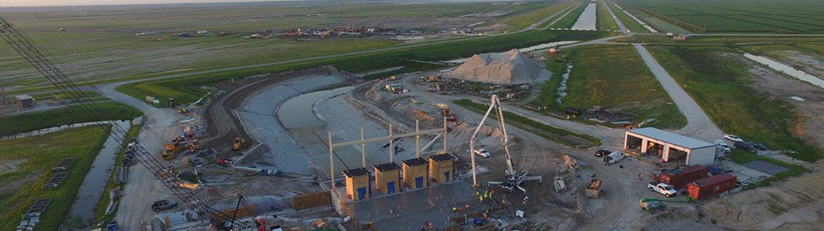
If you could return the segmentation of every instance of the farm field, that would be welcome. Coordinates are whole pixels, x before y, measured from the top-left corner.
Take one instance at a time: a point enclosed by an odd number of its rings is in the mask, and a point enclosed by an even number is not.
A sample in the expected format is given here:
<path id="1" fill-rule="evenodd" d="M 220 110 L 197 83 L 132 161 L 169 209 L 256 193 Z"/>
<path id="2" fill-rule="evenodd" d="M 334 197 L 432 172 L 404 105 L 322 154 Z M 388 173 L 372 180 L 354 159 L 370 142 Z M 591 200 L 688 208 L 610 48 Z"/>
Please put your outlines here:
<path id="1" fill-rule="evenodd" d="M 822 157 L 822 150 L 808 145 L 801 139 L 793 136 L 792 132 L 799 119 L 794 113 L 793 105 L 783 100 L 771 98 L 769 94 L 758 93 L 750 86 L 751 80 L 747 71 L 747 66 L 736 59 L 722 57 L 720 52 L 735 52 L 729 48 L 719 47 L 651 47 L 649 50 L 662 65 L 675 79 L 696 101 L 708 115 L 723 131 L 738 135 L 745 139 L 760 142 L 773 149 L 793 150 L 785 154 L 794 158 L 811 162 L 818 160 Z"/>
<path id="2" fill-rule="evenodd" d="M 669 129 L 676 129 L 682 127 L 686 124 L 686 118 L 679 112 L 677 107 L 646 67 L 639 54 L 630 46 L 619 45 L 581 48 L 569 51 L 567 56 L 573 67 L 567 83 L 568 96 L 564 97 L 561 104 L 557 104 L 557 84 L 550 81 L 534 103 L 562 110 L 567 107 L 571 107 L 583 110 L 595 106 L 603 106 L 607 108 L 637 114 L 632 123 L 648 121 L 645 126 L 650 126 Z"/>
<path id="3" fill-rule="evenodd" d="M 548 26 L 550 28 L 570 28 L 574 25 L 576 21 L 580 16 L 583 12 L 587 5 L 587 1 L 574 1 L 580 3 L 582 3 L 581 4 L 574 8 L 565 16 L 556 22 Z"/>
<path id="4" fill-rule="evenodd" d="M 824 9 L 821 1 L 807 0 L 757 0 L 751 1 L 737 0 L 720 2 L 709 0 L 693 0 L 679 1 L 671 0 L 655 1 L 623 0 L 619 1 L 624 7 L 639 11 L 653 12 L 662 16 L 653 15 L 658 19 L 672 23 L 694 32 L 703 33 L 719 33 L 723 32 L 746 33 L 824 33 Z"/>
<path id="5" fill-rule="evenodd" d="M 13 230 L 19 223 L 22 215 L 36 199 L 51 197 L 52 201 L 41 216 L 41 223 L 37 226 L 38 230 L 56 230 L 64 220 L 76 198 L 78 190 L 98 153 L 108 135 L 103 129 L 95 126 L 62 131 L 41 136 L 12 140 L 0 141 L 0 163 L 13 163 L 17 168 L 13 170 L 0 172 L 0 185 L 4 186 L 0 190 L 0 228 L 7 230 Z M 66 157 L 75 157 L 74 161 L 68 169 L 69 175 L 64 180 L 61 185 L 53 189 L 44 189 L 43 185 L 53 176 L 50 170 Z"/>
<path id="6" fill-rule="evenodd" d="M 597 26 L 598 30 L 617 30 L 619 29 L 617 25 L 612 16 L 607 9 L 603 1 L 598 1 L 597 10 Z"/>
<path id="7" fill-rule="evenodd" d="M 174 98 L 181 104 L 195 101 L 207 92 L 199 87 L 204 84 L 233 78 L 241 78 L 258 74 L 274 73 L 292 69 L 299 69 L 329 65 L 333 65 L 339 70 L 356 73 L 378 70 L 398 66 L 408 66 L 415 67 L 404 70 L 409 72 L 434 69 L 445 66 L 435 65 L 425 65 L 409 60 L 439 61 L 471 56 L 476 53 L 497 52 L 554 41 L 583 40 L 600 37 L 606 34 L 601 32 L 555 31 L 530 31 L 522 33 L 504 35 L 495 37 L 456 41 L 365 54 L 292 63 L 233 71 L 229 71 L 171 79 L 141 82 L 128 84 L 118 87 L 118 91 L 142 100 L 147 95 L 156 97 L 161 100 L 161 105 L 165 105 L 165 99 Z"/>
<path id="8" fill-rule="evenodd" d="M 650 25 L 657 30 L 662 33 L 667 33 L 669 32 L 677 34 L 689 34 L 693 32 L 673 24 L 666 21 L 652 16 L 646 13 L 639 11 L 631 11 L 634 15 Z"/>
<path id="9" fill-rule="evenodd" d="M 627 28 L 630 31 L 638 33 L 649 33 L 649 31 L 637 22 L 634 20 L 620 9 L 614 5 L 616 3 L 613 1 L 605 0 L 607 4 L 612 10 L 618 18 Z"/>
<path id="10" fill-rule="evenodd" d="M 282 3 L 250 3 L 179 5 L 154 5 L 75 7 L 47 7 L 15 9 L 0 9 L 0 14 L 88 80 L 102 80 L 130 77 L 138 78 L 161 73 L 172 73 L 245 64 L 269 62 L 388 47 L 404 43 L 389 36 L 374 36 L 362 38 L 331 37 L 323 38 L 317 37 L 254 39 L 243 38 L 253 34 L 311 28 L 344 27 L 380 27 L 404 30 L 419 30 L 433 35 L 450 28 L 461 27 L 475 23 L 499 20 L 506 16 L 515 15 L 548 5 L 547 3 L 428 3 L 422 4 L 376 3 L 319 4 L 308 2 Z M 49 84 L 16 55 L 0 58 L 0 75 L 4 76 L 4 85 L 8 91 Z M 15 54 L 10 47 L 0 46 L 0 53 Z M 442 34 L 432 38 L 448 37 L 452 34 Z"/>
<path id="11" fill-rule="evenodd" d="M 562 10 L 576 3 L 575 1 L 564 1 L 566 2 L 553 3 L 535 10 L 530 11 L 501 21 L 502 23 L 508 25 L 511 29 L 509 30 L 518 30 L 523 29 L 545 18 L 549 15 Z"/>

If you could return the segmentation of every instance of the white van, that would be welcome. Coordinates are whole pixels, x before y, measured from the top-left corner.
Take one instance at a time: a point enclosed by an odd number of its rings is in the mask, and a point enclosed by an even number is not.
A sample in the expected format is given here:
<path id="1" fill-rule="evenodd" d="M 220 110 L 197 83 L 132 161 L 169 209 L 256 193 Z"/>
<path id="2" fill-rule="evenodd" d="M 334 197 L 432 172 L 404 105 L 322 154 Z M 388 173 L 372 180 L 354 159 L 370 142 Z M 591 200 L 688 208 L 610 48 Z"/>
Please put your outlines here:
<path id="1" fill-rule="evenodd" d="M 623 152 L 619 151 L 615 151 L 604 157 L 604 160 L 606 164 L 612 164 L 616 163 L 625 158 L 625 156 Z"/>

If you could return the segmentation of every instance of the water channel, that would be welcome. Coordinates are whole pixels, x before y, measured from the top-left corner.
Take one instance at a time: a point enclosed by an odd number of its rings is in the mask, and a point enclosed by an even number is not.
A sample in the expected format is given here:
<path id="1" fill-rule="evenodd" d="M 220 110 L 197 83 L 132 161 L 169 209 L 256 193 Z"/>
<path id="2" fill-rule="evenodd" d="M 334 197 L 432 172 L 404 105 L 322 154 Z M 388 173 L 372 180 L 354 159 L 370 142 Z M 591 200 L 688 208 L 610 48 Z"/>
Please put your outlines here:
<path id="1" fill-rule="evenodd" d="M 596 15 L 597 4 L 594 2 L 590 2 L 579 17 L 571 29 L 574 30 L 597 30 L 597 13 Z"/>
<path id="2" fill-rule="evenodd" d="M 824 88 L 824 80 L 792 67 L 770 59 L 766 57 L 754 55 L 748 53 L 744 53 L 745 57 L 756 62 L 766 65 L 772 69 L 783 73 L 798 79 L 804 81 L 822 88 Z"/>

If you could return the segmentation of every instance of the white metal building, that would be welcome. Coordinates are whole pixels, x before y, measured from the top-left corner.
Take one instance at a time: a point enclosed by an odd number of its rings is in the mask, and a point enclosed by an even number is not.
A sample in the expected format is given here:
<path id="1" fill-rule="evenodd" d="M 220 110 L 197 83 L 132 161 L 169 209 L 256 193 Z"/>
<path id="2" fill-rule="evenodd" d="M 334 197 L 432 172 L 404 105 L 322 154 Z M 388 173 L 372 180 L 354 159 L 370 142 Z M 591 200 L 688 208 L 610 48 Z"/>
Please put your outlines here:
<path id="1" fill-rule="evenodd" d="M 664 162 L 684 160 L 686 165 L 712 165 L 715 159 L 716 145 L 711 143 L 654 128 L 640 128 L 631 130 L 625 131 L 625 139 L 623 148 L 627 150 L 637 150 L 641 153 L 660 155 Z"/>

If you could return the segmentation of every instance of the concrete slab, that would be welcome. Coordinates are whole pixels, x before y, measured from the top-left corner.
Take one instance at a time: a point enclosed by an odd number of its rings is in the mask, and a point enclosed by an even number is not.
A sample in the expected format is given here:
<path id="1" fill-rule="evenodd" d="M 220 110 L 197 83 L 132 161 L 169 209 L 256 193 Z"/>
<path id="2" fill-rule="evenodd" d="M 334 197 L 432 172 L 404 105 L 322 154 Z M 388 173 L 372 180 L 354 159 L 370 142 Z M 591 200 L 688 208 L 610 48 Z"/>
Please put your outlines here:
<path id="1" fill-rule="evenodd" d="M 768 174 L 775 176 L 777 174 L 788 170 L 787 168 L 780 166 L 767 162 L 759 160 L 758 160 L 743 164 L 745 167 L 749 168 Z"/>
<path id="2" fill-rule="evenodd" d="M 386 196 L 379 196 L 366 200 L 349 203 L 349 207 L 355 214 L 357 220 L 362 223 L 372 222 L 378 230 L 419 230 L 423 225 L 425 221 L 429 221 L 438 230 L 454 224 L 449 221 L 449 217 L 460 217 L 465 214 L 472 213 L 497 206 L 494 202 L 487 200 L 481 203 L 475 195 L 475 190 L 470 183 L 463 181 L 456 181 L 446 184 L 438 185 Z M 470 204 L 469 212 L 465 209 L 459 213 L 451 212 L 454 206 L 464 206 Z"/>

